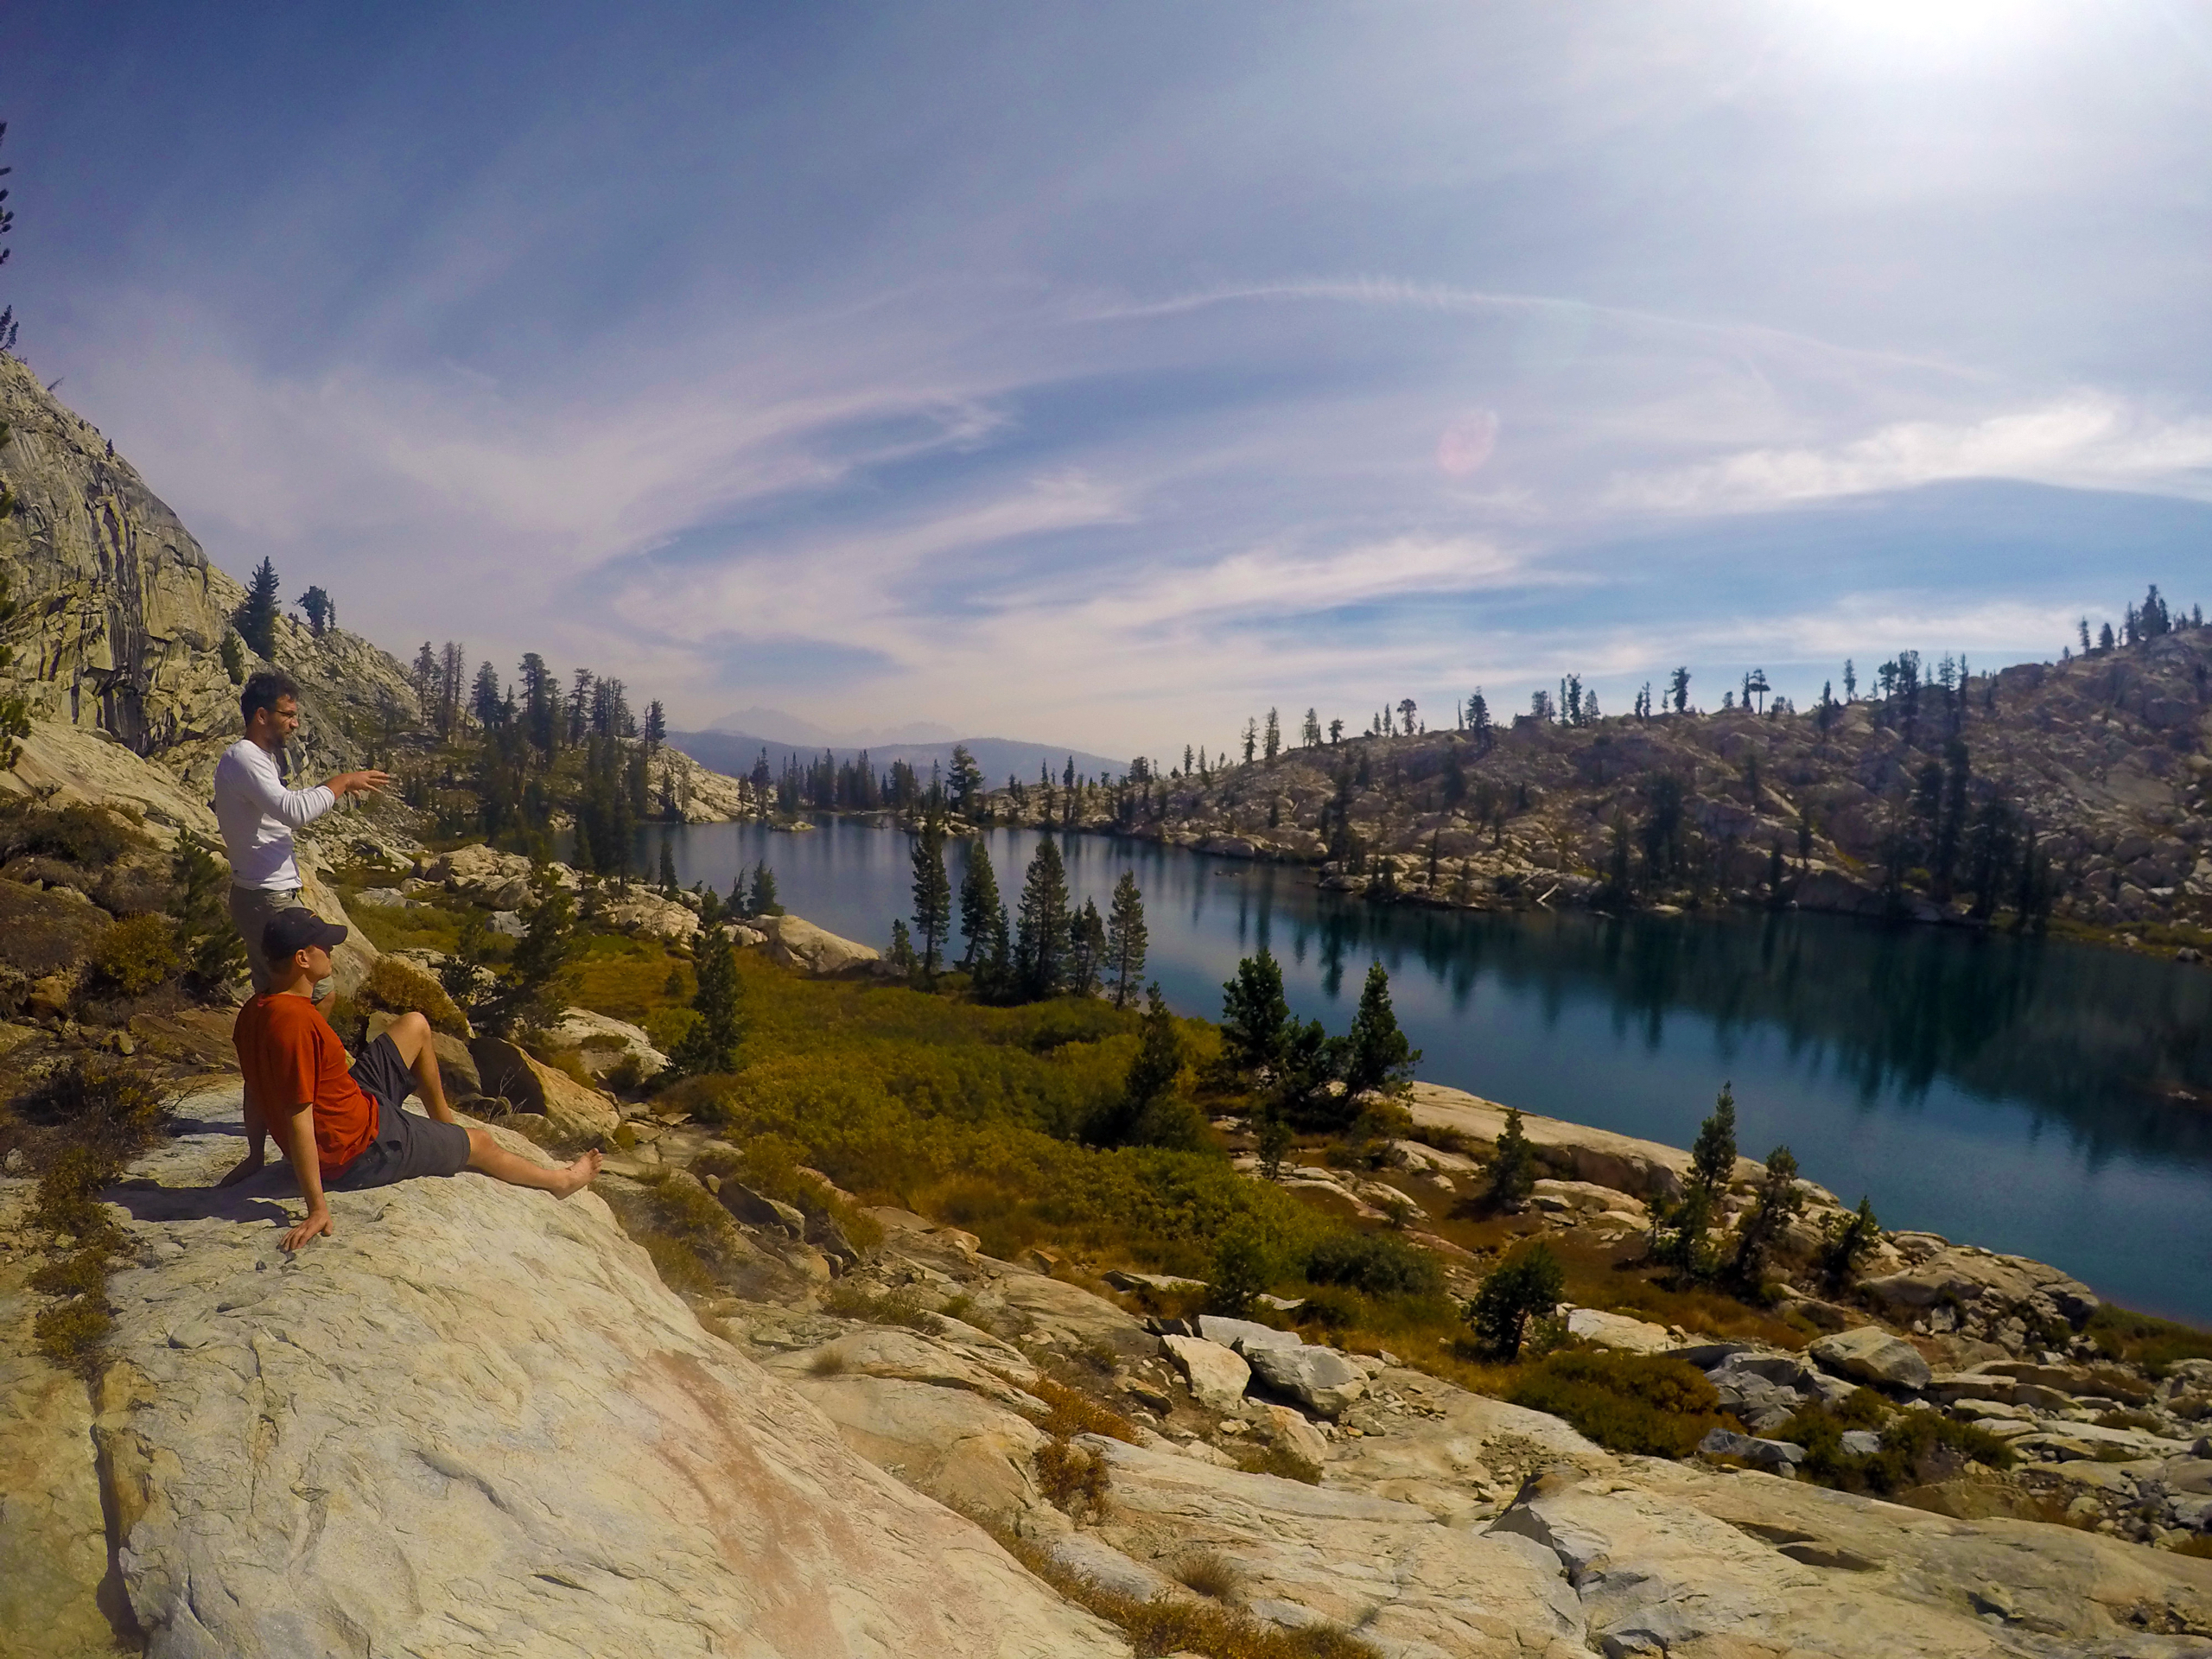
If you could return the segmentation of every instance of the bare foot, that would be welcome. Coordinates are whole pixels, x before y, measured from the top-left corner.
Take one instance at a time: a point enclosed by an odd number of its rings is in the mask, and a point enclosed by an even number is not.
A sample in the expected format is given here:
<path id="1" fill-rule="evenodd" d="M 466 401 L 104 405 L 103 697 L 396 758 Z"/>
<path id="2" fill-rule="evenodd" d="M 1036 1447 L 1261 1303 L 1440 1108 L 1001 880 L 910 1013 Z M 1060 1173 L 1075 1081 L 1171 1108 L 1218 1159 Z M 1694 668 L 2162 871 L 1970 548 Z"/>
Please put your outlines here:
<path id="1" fill-rule="evenodd" d="M 585 1153 L 561 1172 L 560 1183 L 551 1189 L 557 1198 L 565 1198 L 588 1185 L 601 1170 L 602 1154 L 595 1149 Z"/>
<path id="2" fill-rule="evenodd" d="M 259 1171 L 264 1166 L 264 1157 L 249 1154 L 226 1173 L 221 1177 L 216 1184 L 218 1187 L 227 1187 L 245 1179 Z"/>

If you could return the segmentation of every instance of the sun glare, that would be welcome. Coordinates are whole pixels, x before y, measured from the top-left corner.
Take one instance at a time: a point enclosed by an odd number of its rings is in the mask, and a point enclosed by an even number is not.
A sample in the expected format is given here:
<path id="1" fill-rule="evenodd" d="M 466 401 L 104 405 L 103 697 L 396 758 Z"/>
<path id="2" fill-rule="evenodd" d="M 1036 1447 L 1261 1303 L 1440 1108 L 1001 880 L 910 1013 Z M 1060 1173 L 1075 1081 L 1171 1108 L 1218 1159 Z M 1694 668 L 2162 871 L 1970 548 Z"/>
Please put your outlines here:
<path id="1" fill-rule="evenodd" d="M 1833 48 L 1904 69 L 1943 67 L 1962 60 L 1997 56 L 2042 35 L 2054 20 L 2052 8 L 2030 0 L 1808 0 L 1798 9 Z"/>

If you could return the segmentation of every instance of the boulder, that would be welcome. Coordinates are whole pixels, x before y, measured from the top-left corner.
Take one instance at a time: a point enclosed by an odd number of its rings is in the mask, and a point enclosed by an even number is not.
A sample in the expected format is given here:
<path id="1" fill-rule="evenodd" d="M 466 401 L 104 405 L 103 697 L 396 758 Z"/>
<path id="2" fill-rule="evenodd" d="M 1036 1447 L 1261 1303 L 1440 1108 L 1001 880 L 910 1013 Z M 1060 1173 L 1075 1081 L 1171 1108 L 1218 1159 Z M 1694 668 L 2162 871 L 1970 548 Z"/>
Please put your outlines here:
<path id="1" fill-rule="evenodd" d="M 1568 1333 L 1599 1346 L 1625 1352 L 1648 1354 L 1669 1352 L 1675 1345 L 1675 1338 L 1665 1328 L 1627 1316 L 1590 1308 L 1573 1307 L 1567 1310 Z"/>
<path id="2" fill-rule="evenodd" d="M 1207 1340 L 1248 1354 L 1256 1348 L 1294 1348 L 1303 1345 L 1303 1339 L 1294 1332 L 1283 1331 L 1253 1321 L 1205 1313 L 1198 1318 L 1198 1334 Z"/>
<path id="3" fill-rule="evenodd" d="M 561 1135 L 580 1141 L 611 1135 L 620 1122 L 619 1109 L 612 1099 L 580 1084 L 564 1073 L 540 1063 L 517 1045 L 499 1037 L 480 1035 L 469 1043 L 469 1052 L 476 1063 L 484 1094 L 505 1097 L 515 1110 L 543 1114 Z"/>
<path id="4" fill-rule="evenodd" d="M 1202 1409 L 1217 1412 L 1232 1410 L 1241 1404 L 1252 1374 L 1252 1366 L 1235 1351 L 1216 1342 L 1198 1338 L 1170 1335 L 1160 1338 L 1169 1356 L 1185 1378 L 1193 1397 Z"/>
<path id="5" fill-rule="evenodd" d="M 1690 1155 L 1686 1150 L 1586 1126 L 1524 1114 L 1522 1120 L 1523 1132 L 1548 1170 L 1593 1185 L 1643 1198 L 1679 1196 L 1690 1167 Z M 1486 1141 L 1494 1141 L 1503 1128 L 1506 1107 L 1460 1090 L 1416 1082 L 1411 1085 L 1405 1101 L 1416 1125 L 1449 1129 Z M 1735 1170 L 1738 1179 L 1754 1179 L 1762 1167 L 1748 1158 L 1738 1158 Z"/>
<path id="6" fill-rule="evenodd" d="M 1268 1403 L 1262 1407 L 1265 1423 L 1277 1446 L 1317 1469 L 1326 1462 L 1330 1452 L 1329 1442 L 1307 1418 L 1295 1409 L 1280 1404 Z"/>
<path id="7" fill-rule="evenodd" d="M 1886 1388 L 1916 1390 L 1928 1387 L 1933 1375 L 1925 1359 L 1911 1344 L 1878 1327 L 1866 1326 L 1819 1338 L 1807 1351 L 1816 1363 L 1841 1376 Z"/>
<path id="8" fill-rule="evenodd" d="M 868 1652 L 1125 1655 L 1119 1636 L 1046 1590 L 969 1523 L 855 1458 L 817 1409 L 699 1325 L 589 1192 L 564 1202 L 470 1175 L 331 1196 L 338 1231 L 289 1259 L 276 1250 L 281 1170 L 216 1195 L 207 1185 L 235 1156 L 238 1105 L 231 1092 L 225 1117 L 194 1102 L 193 1132 L 135 1167 L 153 1186 L 126 1191 L 135 1262 L 111 1282 L 118 1382 L 95 1428 L 110 1522 L 122 1545 L 116 1585 L 156 1655 L 216 1654 L 254 1659 L 340 1652 L 587 1653 L 620 1659 L 691 1650 L 798 1656 Z M 982 1405 L 1021 1432 L 1028 1425 L 970 1395 L 925 1391 Z"/>
<path id="9" fill-rule="evenodd" d="M 1292 1396 L 1314 1414 L 1333 1420 L 1368 1392 L 1369 1380 L 1365 1370 L 1332 1349 L 1304 1344 L 1295 1347 L 1255 1346 L 1243 1351 L 1255 1377 L 1271 1390 Z"/>
<path id="10" fill-rule="evenodd" d="M 755 918 L 753 925 L 765 935 L 771 960 L 811 977 L 833 977 L 874 971 L 881 960 L 880 951 L 835 935 L 793 915 Z"/>
<path id="11" fill-rule="evenodd" d="M 668 1057 L 655 1046 L 647 1033 L 636 1025 L 584 1008 L 571 1007 L 564 1009 L 550 1033 L 561 1046 L 577 1048 L 582 1065 L 596 1077 L 602 1077 L 626 1058 L 635 1058 L 641 1077 L 655 1076 L 669 1065 Z"/>
<path id="12" fill-rule="evenodd" d="M 1700 1442 L 1697 1450 L 1703 1455 L 1732 1457 L 1764 1469 L 1791 1469 L 1806 1459 L 1807 1450 L 1799 1445 L 1735 1433 L 1721 1427 L 1714 1427 Z"/>
<path id="13" fill-rule="evenodd" d="M 598 917 L 605 925 L 626 935 L 656 938 L 667 941 L 695 938 L 701 931 L 698 916 L 690 906 L 642 887 L 633 887 L 603 900 Z"/>

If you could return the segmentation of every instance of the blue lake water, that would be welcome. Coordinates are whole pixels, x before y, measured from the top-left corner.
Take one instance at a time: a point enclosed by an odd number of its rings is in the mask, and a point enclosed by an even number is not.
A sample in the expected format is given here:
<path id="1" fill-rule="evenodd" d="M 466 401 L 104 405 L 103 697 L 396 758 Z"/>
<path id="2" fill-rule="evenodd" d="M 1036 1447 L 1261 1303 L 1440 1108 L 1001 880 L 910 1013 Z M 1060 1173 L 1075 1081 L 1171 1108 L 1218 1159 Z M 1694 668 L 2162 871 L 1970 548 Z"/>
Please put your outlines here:
<path id="1" fill-rule="evenodd" d="M 2058 1264 L 2113 1300 L 2212 1325 L 2212 1109 L 2174 1101 L 2177 1088 L 2212 1097 L 2212 971 L 2085 947 L 1803 915 L 1609 919 L 1580 912 L 1493 915 L 1382 906 L 1317 890 L 1306 870 L 1204 856 L 1148 843 L 1072 835 L 1059 837 L 1074 895 L 1106 905 L 1122 870 L 1132 869 L 1145 896 L 1151 947 L 1147 970 L 1179 1012 L 1218 1018 L 1222 987 L 1241 957 L 1265 944 L 1279 957 L 1294 1011 L 1344 1030 L 1371 959 L 1389 969 L 1398 1018 L 1423 1054 L 1419 1076 L 1539 1113 L 1686 1147 L 1724 1081 L 1733 1083 L 1742 1149 L 1756 1157 L 1786 1141 L 1808 1176 L 1853 1203 L 1866 1193 L 1886 1226 L 1916 1228 Z M 666 837 L 684 884 L 704 880 L 727 893 L 740 868 L 766 860 L 787 908 L 837 933 L 882 948 L 909 902 L 911 836 L 885 826 L 827 821 L 804 834 L 730 823 L 641 830 L 639 868 L 655 869 Z M 1012 900 L 1040 832 L 997 830 L 985 838 L 1003 894 Z M 947 861 L 957 892 L 969 843 L 953 842 Z"/>

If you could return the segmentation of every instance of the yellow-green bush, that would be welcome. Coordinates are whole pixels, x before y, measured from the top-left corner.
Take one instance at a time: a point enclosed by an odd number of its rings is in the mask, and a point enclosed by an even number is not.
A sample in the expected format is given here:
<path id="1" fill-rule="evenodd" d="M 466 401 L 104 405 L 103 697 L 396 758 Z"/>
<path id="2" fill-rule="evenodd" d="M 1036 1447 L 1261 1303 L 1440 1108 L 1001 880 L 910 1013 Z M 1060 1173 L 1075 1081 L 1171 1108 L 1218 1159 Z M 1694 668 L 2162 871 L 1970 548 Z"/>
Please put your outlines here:
<path id="1" fill-rule="evenodd" d="M 1925 1408 L 1897 1412 L 1880 1395 L 1862 1389 L 1833 1407 L 1815 1401 L 1802 1407 L 1775 1436 L 1804 1446 L 1808 1453 L 1801 1472 L 1820 1484 L 1849 1491 L 1892 1494 L 1943 1478 L 1969 1458 L 1997 1470 L 2012 1467 L 2017 1457 L 2006 1442 L 1984 1430 Z M 1855 1456 L 1844 1452 L 1840 1435 L 1848 1428 L 1880 1429 L 1882 1444 L 1873 1454 Z"/>
<path id="2" fill-rule="evenodd" d="M 147 912 L 116 922 L 101 933 L 92 950 L 92 965 L 100 982 L 129 996 L 143 995 L 175 977 L 183 967 L 172 923 L 159 912 Z"/>
<path id="3" fill-rule="evenodd" d="M 1564 1418 L 1584 1435 L 1612 1451 L 1680 1459 L 1689 1456 L 1707 1433 L 1721 1423 L 1717 1392 L 1705 1376 L 1686 1362 L 1664 1357 L 1572 1351 L 1554 1353 L 1522 1374 L 1507 1396 L 1512 1402 Z"/>
<path id="4" fill-rule="evenodd" d="M 464 1035 L 467 1026 L 460 1010 L 438 982 L 408 963 L 390 956 L 382 956 L 372 965 L 358 996 L 362 1007 L 397 1014 L 419 1010 L 435 1028 L 456 1036 Z"/>

